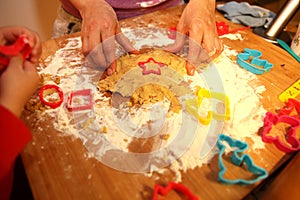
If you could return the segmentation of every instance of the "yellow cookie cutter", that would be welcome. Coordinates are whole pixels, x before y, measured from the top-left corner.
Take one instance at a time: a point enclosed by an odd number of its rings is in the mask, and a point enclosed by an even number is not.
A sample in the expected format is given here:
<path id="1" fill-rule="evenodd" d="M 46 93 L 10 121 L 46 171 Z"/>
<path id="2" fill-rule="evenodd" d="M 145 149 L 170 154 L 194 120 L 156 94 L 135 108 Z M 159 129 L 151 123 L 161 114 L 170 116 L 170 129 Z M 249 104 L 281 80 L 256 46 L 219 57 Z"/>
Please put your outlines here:
<path id="1" fill-rule="evenodd" d="M 287 102 L 289 98 L 294 98 L 300 94 L 300 79 L 299 79 L 294 83 L 292 85 L 279 95 L 279 100 L 283 102 Z"/>
<path id="2" fill-rule="evenodd" d="M 230 102 L 228 96 L 223 93 L 217 92 L 210 92 L 210 91 L 203 88 L 200 88 L 197 94 L 199 98 L 195 99 L 190 99 L 186 100 L 186 108 L 188 112 L 189 112 L 197 118 L 203 125 L 207 125 L 211 122 L 212 118 L 213 118 L 219 121 L 224 120 L 229 120 L 230 118 Z M 208 111 L 207 116 L 203 117 L 199 115 L 198 110 L 201 104 L 202 104 L 203 98 L 213 98 L 219 100 L 224 103 L 225 109 L 225 113 L 221 114 L 213 111 L 212 110 Z"/>

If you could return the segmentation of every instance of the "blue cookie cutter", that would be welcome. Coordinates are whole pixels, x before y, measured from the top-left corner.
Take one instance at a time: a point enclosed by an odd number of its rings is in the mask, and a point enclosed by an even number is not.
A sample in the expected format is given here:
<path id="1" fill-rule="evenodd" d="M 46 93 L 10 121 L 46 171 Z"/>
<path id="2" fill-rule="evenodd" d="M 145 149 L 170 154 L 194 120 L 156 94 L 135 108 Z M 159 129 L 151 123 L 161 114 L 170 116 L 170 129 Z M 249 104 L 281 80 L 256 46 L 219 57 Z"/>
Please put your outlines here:
<path id="1" fill-rule="evenodd" d="M 234 140 L 230 137 L 226 135 L 222 134 L 219 134 L 217 142 L 217 145 L 220 151 L 219 152 L 218 159 L 218 163 L 220 170 L 218 176 L 220 182 L 228 184 L 237 184 L 248 185 L 253 184 L 261 180 L 266 178 L 268 176 L 268 172 L 264 169 L 254 164 L 254 163 L 251 157 L 247 154 L 243 154 L 240 156 L 239 154 L 243 153 L 244 151 L 248 149 L 248 143 L 237 140 Z M 249 171 L 257 176 L 255 179 L 253 179 L 249 180 L 237 178 L 239 179 L 225 179 L 224 176 L 226 169 L 223 163 L 222 158 L 223 155 L 225 151 L 226 147 L 223 143 L 223 142 L 227 142 L 230 147 L 236 147 L 237 149 L 233 151 L 232 157 L 231 158 L 231 162 L 236 165 L 239 166 L 244 163 L 246 164 L 247 168 Z"/>
<path id="2" fill-rule="evenodd" d="M 273 64 L 268 62 L 268 61 L 260 59 L 260 58 L 262 55 L 261 51 L 245 48 L 243 53 L 239 53 L 237 57 L 237 63 L 242 67 L 251 72 L 255 74 L 262 74 L 266 72 L 269 72 L 273 66 Z M 250 63 L 246 61 L 249 60 L 251 59 Z"/>

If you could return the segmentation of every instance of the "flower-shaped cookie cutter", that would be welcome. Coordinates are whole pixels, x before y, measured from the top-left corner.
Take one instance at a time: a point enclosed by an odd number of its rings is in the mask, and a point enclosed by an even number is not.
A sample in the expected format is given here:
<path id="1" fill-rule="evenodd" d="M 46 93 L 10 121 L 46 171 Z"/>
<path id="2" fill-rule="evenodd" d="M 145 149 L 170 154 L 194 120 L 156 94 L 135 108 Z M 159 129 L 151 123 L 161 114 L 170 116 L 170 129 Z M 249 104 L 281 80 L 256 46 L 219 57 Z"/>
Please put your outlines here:
<path id="1" fill-rule="evenodd" d="M 9 45 L 3 46 L 0 45 L 0 54 L 4 55 L 6 57 L 0 57 L 0 64 L 7 66 L 9 62 L 11 56 L 15 56 L 19 54 L 20 52 L 23 56 L 23 59 L 26 60 L 29 56 L 32 50 L 29 44 L 28 37 L 29 36 L 24 35 L 20 35 L 17 40 L 13 44 Z"/>
<path id="2" fill-rule="evenodd" d="M 217 142 L 217 145 L 219 149 L 218 160 L 219 169 L 220 169 L 218 176 L 220 182 L 228 184 L 239 184 L 246 185 L 253 184 L 259 181 L 264 179 L 268 176 L 268 172 L 264 169 L 254 164 L 254 163 L 250 155 L 242 153 L 248 149 L 248 144 L 239 140 L 235 140 L 228 136 L 223 134 L 219 134 Z M 244 163 L 246 164 L 248 170 L 252 173 L 256 175 L 256 178 L 252 179 L 251 180 L 238 178 L 239 179 L 228 179 L 224 178 L 224 175 L 226 171 L 226 168 L 224 164 L 223 165 L 222 157 L 225 152 L 226 147 L 224 144 L 225 141 L 230 147 L 238 148 L 237 149 L 233 151 L 233 153 L 231 157 L 231 162 L 236 165 L 239 166 Z"/>
<path id="3" fill-rule="evenodd" d="M 239 53 L 237 57 L 237 63 L 243 68 L 255 74 L 262 74 L 266 72 L 269 72 L 273 66 L 273 64 L 268 62 L 268 61 L 260 59 L 260 58 L 262 55 L 261 51 L 245 48 L 243 53 Z"/>
<path id="4" fill-rule="evenodd" d="M 155 61 L 154 58 L 150 57 L 147 61 L 143 62 L 138 62 L 138 64 L 142 69 L 142 71 L 143 75 L 147 75 L 152 73 L 153 74 L 161 75 L 161 71 L 160 68 L 164 66 L 165 66 L 165 64 L 160 62 Z"/>
<path id="5" fill-rule="evenodd" d="M 154 192 L 152 200 L 158 200 L 158 196 L 159 194 L 164 196 L 168 194 L 171 190 L 175 190 L 183 194 L 187 197 L 188 200 L 198 200 L 198 197 L 193 194 L 187 187 L 179 183 L 171 182 L 165 187 L 161 187 L 163 186 L 156 184 L 154 188 Z"/>
<path id="6" fill-rule="evenodd" d="M 291 116 L 285 115 L 277 115 L 270 112 L 267 112 L 265 117 L 264 120 L 264 126 L 262 134 L 262 140 L 265 142 L 270 143 L 274 143 L 275 146 L 280 150 L 286 153 L 294 153 L 294 152 L 299 150 L 300 148 L 300 142 L 297 137 L 296 132 L 296 131 L 300 126 L 300 119 Z M 291 126 L 287 131 L 285 137 L 288 144 L 286 144 L 282 142 L 279 136 L 270 136 L 269 133 L 274 125 L 281 123 L 279 122 L 288 124 Z"/>
<path id="7" fill-rule="evenodd" d="M 202 88 L 198 90 L 197 96 L 197 100 L 193 99 L 190 99 L 186 101 L 187 109 L 187 111 L 194 115 L 203 125 L 207 125 L 211 122 L 212 118 L 213 118 L 219 121 L 225 120 L 229 120 L 230 118 L 230 101 L 227 95 L 223 93 L 217 92 L 212 92 L 206 89 Z M 225 109 L 224 113 L 218 113 L 212 110 L 208 111 L 207 116 L 203 117 L 198 114 L 198 109 L 201 105 L 204 98 L 213 98 L 223 102 Z"/>

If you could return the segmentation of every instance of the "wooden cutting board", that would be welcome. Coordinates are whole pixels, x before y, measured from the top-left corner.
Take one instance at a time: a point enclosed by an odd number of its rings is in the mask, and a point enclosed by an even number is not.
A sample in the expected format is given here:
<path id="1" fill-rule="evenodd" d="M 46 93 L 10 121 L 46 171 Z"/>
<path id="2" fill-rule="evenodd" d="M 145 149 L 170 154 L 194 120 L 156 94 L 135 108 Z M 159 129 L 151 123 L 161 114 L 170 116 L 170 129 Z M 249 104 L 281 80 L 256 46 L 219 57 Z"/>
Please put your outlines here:
<path id="1" fill-rule="evenodd" d="M 80 139 L 58 133 L 53 126 L 53 119 L 37 120 L 30 118 L 29 121 L 25 114 L 23 118 L 25 122 L 30 128 L 33 134 L 33 139 L 22 153 L 22 157 L 31 188 L 35 199 L 103 199 L 107 200 L 112 199 L 116 200 L 141 199 L 151 199 L 153 192 L 154 185 L 157 183 L 164 185 L 171 181 L 173 175 L 171 171 L 167 171 L 163 176 L 155 174 L 151 177 L 140 174 L 127 173 L 115 170 L 104 165 L 100 162 L 93 158 L 89 158 L 87 152 Z M 267 110 L 273 111 L 277 108 L 283 106 L 283 103 L 278 100 L 277 96 L 300 77 L 299 70 L 299 64 L 286 52 L 280 48 L 267 42 L 254 34 L 249 30 L 241 33 L 245 39 L 242 41 L 236 40 L 222 39 L 226 45 L 240 52 L 246 47 L 262 51 L 265 59 L 274 64 L 274 67 L 271 73 L 267 73 L 258 77 L 260 81 L 264 84 L 267 90 L 263 95 L 262 103 Z M 218 182 L 218 168 L 217 157 L 215 156 L 210 163 L 194 170 L 189 170 L 183 174 L 183 179 L 182 183 L 201 199 L 241 199 L 250 193 L 257 185 L 244 186 L 238 185 L 225 185 Z M 169 28 L 176 25 L 183 9 L 184 8 L 180 6 L 121 21 L 121 26 L 131 28 L 142 27 L 146 27 L 150 24 L 164 28 Z M 250 153 L 257 165 L 263 166 L 271 174 L 289 158 L 290 156 L 279 151 L 272 145 L 266 145 L 265 149 Z M 79 33 L 55 39 L 46 40 L 43 44 L 43 52 L 41 61 L 54 54 L 57 50 L 61 48 L 61 43 L 65 41 L 67 38 L 78 37 Z M 224 19 L 221 14 L 217 13 L 217 21 L 224 21 L 229 24 L 231 28 L 237 28 L 242 26 L 233 24 Z M 180 194 L 172 192 L 168 195 L 168 199 L 176 200 L 181 198 Z M 236 173 L 237 168 L 228 168 L 229 175 Z"/>

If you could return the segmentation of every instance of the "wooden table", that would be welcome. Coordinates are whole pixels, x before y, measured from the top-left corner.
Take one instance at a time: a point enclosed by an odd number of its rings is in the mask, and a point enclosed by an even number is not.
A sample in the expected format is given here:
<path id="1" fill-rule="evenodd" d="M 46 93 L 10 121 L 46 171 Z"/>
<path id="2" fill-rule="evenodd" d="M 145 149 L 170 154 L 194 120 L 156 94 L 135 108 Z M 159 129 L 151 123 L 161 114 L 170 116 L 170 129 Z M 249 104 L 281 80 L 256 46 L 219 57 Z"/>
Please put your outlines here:
<path id="1" fill-rule="evenodd" d="M 93 158 L 88 158 L 86 150 L 81 141 L 70 136 L 63 137 L 58 135 L 53 127 L 46 125 L 50 122 L 45 121 L 38 124 L 26 121 L 26 115 L 24 118 L 33 133 L 33 140 L 22 153 L 22 157 L 31 188 L 35 199 L 103 199 L 107 200 L 112 199 L 116 200 L 141 199 L 151 199 L 155 183 L 166 184 L 171 180 L 169 176 L 161 177 L 160 180 L 155 180 L 155 177 L 147 177 L 141 174 L 136 174 L 126 173 L 109 168 Z M 279 107 L 283 107 L 283 103 L 278 100 L 277 96 L 300 77 L 299 70 L 299 63 L 286 52 L 280 48 L 266 41 L 250 31 L 242 31 L 243 41 L 235 41 L 227 39 L 223 39 L 223 43 L 240 52 L 246 47 L 262 51 L 265 59 L 274 64 L 274 67 L 271 72 L 258 76 L 259 80 L 264 84 L 267 90 L 264 94 L 263 104 L 265 109 L 272 111 Z M 210 163 L 194 170 L 190 170 L 184 174 L 182 183 L 186 186 L 201 199 L 241 199 L 250 193 L 258 184 L 246 186 L 236 185 L 226 185 L 219 183 L 217 178 L 218 168 L 217 158 L 215 156 Z M 149 14 L 131 19 L 127 19 L 121 22 L 121 27 L 147 27 L 149 23 L 160 27 L 167 28 L 176 25 L 184 7 L 177 7 Z M 263 162 L 268 162 L 267 170 L 271 174 L 289 158 L 290 156 L 279 151 L 272 145 L 266 145 L 266 148 L 256 152 L 250 152 L 257 165 L 263 166 Z M 43 44 L 43 52 L 42 59 L 54 54 L 59 48 L 59 42 L 64 40 L 69 37 L 74 37 L 80 34 L 75 34 L 66 37 L 45 41 Z M 241 26 L 233 24 L 224 19 L 222 15 L 217 13 L 217 21 L 226 21 L 233 29 Z M 179 199 L 181 198 L 177 193 L 173 192 L 169 194 L 170 199 Z M 37 131 L 39 127 L 43 127 L 43 131 Z"/>

